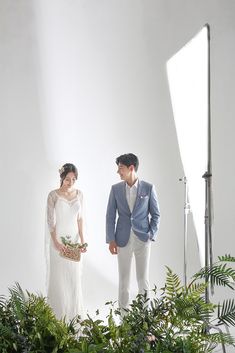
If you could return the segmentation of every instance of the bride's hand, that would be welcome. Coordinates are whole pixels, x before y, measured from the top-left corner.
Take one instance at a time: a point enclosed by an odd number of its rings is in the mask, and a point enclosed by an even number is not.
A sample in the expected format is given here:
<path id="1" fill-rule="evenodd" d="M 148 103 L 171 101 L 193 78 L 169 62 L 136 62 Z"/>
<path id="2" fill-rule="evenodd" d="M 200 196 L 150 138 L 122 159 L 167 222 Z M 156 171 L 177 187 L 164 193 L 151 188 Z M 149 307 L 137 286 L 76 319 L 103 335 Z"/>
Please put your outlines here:
<path id="1" fill-rule="evenodd" d="M 87 252 L 87 246 L 83 247 L 79 250 L 83 253 Z"/>
<path id="2" fill-rule="evenodd" d="M 64 251 L 65 247 L 65 245 L 59 242 L 57 241 L 59 240 L 55 240 L 54 242 L 54 246 L 57 251 L 62 252 Z"/>

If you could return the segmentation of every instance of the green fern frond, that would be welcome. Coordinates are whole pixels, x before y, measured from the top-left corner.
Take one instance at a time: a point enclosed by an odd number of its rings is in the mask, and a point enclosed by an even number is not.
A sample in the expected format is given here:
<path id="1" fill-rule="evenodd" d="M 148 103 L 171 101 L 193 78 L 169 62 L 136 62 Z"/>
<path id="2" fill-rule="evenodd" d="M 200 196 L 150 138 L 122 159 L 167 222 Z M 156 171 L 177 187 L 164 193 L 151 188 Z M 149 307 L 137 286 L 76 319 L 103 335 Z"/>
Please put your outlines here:
<path id="1" fill-rule="evenodd" d="M 235 257 L 234 257 L 229 254 L 225 254 L 224 256 L 220 256 L 218 257 L 219 261 L 224 262 L 235 262 Z"/>
<path id="2" fill-rule="evenodd" d="M 19 283 L 16 283 L 13 287 L 9 289 L 10 294 L 9 303 L 12 309 L 12 312 L 15 317 L 16 320 L 22 320 L 26 319 L 27 313 L 27 306 L 28 308 L 27 298 Z"/>
<path id="3" fill-rule="evenodd" d="M 2 338 L 7 339 L 12 337 L 12 333 L 11 328 L 6 326 L 1 323 L 0 324 L 0 338 L 2 339 L 4 339 Z"/>
<path id="4" fill-rule="evenodd" d="M 3 308 L 5 307 L 6 303 L 6 297 L 2 295 L 0 297 L 0 307 Z"/>
<path id="5" fill-rule="evenodd" d="M 172 298 L 178 293 L 182 291 L 182 286 L 178 275 L 174 274 L 172 270 L 168 267 L 166 267 L 167 269 L 166 281 L 165 290 L 166 293 L 168 298 Z"/>
<path id="6" fill-rule="evenodd" d="M 227 345 L 234 345 L 235 343 L 235 339 L 230 334 L 221 332 L 222 333 L 210 333 L 210 334 L 206 336 L 206 340 L 212 343 L 219 344 L 219 343 L 223 343 Z"/>
<path id="7" fill-rule="evenodd" d="M 228 324 L 234 326 L 235 326 L 235 300 L 233 299 L 226 299 L 222 304 L 221 306 L 219 303 L 218 310 L 218 314 L 219 324 Z"/>
<path id="8" fill-rule="evenodd" d="M 175 304 L 176 312 L 180 320 L 189 320 L 192 322 L 204 322 L 209 320 L 214 310 L 214 305 L 210 303 L 206 303 L 203 298 L 200 297 L 196 298 L 191 298 L 187 296 L 186 298 L 182 297 L 178 298 L 175 300 Z"/>
<path id="9" fill-rule="evenodd" d="M 192 297 L 196 297 L 200 295 L 203 295 L 205 293 L 206 285 L 205 283 L 193 283 L 189 285 L 186 289 L 186 293 Z"/>
<path id="10" fill-rule="evenodd" d="M 10 288 L 9 287 L 9 291 L 10 293 L 12 298 L 17 299 L 21 302 L 25 302 L 26 301 L 26 297 L 24 292 L 19 283 L 17 281 L 14 287 Z"/>
<path id="11" fill-rule="evenodd" d="M 195 273 L 194 278 L 198 279 L 199 278 L 208 279 L 208 280 L 213 286 L 216 285 L 227 287 L 234 289 L 233 284 L 233 283 L 235 279 L 235 270 L 229 267 L 227 267 L 227 264 L 216 264 L 209 268 L 204 268 L 196 274 Z"/>

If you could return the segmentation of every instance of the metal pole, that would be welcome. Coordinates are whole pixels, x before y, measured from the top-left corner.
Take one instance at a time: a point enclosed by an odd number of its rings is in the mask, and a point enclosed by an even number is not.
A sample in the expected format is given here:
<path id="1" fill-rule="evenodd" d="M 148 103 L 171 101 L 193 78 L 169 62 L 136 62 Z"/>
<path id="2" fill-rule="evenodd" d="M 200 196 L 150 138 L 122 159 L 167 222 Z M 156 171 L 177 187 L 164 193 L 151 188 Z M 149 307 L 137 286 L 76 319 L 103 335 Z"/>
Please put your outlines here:
<path id="1" fill-rule="evenodd" d="M 184 175 L 184 177 L 179 179 L 179 180 L 184 182 L 184 256 L 183 254 L 184 262 L 183 269 L 184 285 L 185 289 L 187 285 L 187 251 L 188 235 L 187 237 L 188 230 L 188 226 L 187 217 L 190 210 L 190 205 L 188 199 L 188 188 L 187 179 Z"/>
<path id="2" fill-rule="evenodd" d="M 212 175 L 207 172 L 202 176 L 205 180 L 205 221 L 204 219 L 205 225 L 205 268 L 208 269 L 209 267 L 209 255 L 208 257 L 209 251 L 209 243 L 210 245 L 209 231 L 210 227 L 209 226 L 210 219 L 209 221 L 209 212 L 210 214 L 209 207 L 209 188 L 208 183 L 209 185 L 209 180 L 211 176 Z M 206 303 L 209 303 L 209 280 L 207 274 L 205 277 L 206 288 L 205 289 L 205 299 Z"/>
<path id="3" fill-rule="evenodd" d="M 208 109 L 207 113 L 208 117 L 207 126 L 207 170 L 202 177 L 205 179 L 205 266 L 207 269 L 211 266 L 213 262 L 212 243 L 211 222 L 212 224 L 211 216 L 212 212 L 211 211 L 211 183 L 212 179 L 211 154 L 211 84 L 210 61 L 210 27 L 207 23 L 208 45 L 208 56 L 207 58 L 208 62 L 207 67 L 208 65 L 208 87 L 207 91 L 208 97 Z M 205 279 L 206 286 L 205 295 L 205 299 L 208 304 L 209 300 L 208 275 Z"/>

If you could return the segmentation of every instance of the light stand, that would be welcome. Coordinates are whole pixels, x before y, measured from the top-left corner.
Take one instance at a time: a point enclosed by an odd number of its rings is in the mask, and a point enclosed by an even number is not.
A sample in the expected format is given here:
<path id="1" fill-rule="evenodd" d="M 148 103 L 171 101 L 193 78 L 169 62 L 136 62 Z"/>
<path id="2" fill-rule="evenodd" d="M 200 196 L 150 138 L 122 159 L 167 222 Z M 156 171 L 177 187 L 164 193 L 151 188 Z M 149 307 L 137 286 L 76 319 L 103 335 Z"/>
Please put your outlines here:
<path id="1" fill-rule="evenodd" d="M 207 165 L 207 170 L 202 177 L 205 179 L 205 267 L 207 271 L 212 265 L 213 263 L 212 234 L 212 229 L 211 231 L 212 225 L 212 169 L 211 146 L 211 87 L 210 48 L 210 28 L 209 24 L 206 24 L 208 37 L 208 88 L 207 92 L 208 96 L 208 118 L 207 125 L 208 137 L 207 142 L 208 140 L 207 151 L 208 158 Z M 206 289 L 205 290 L 205 299 L 206 303 L 210 303 L 209 294 L 209 280 L 207 275 L 205 278 Z M 216 326 L 210 325 L 208 329 L 212 328 L 222 333 L 222 330 Z M 223 353 L 226 353 L 225 345 L 222 341 L 222 349 Z M 213 293 L 213 287 L 210 287 L 212 295 Z"/>
<path id="2" fill-rule="evenodd" d="M 210 95 L 211 91 L 211 85 L 210 62 L 210 27 L 207 23 L 208 45 L 208 87 L 207 91 L 208 97 L 208 106 L 207 113 L 208 117 L 207 126 L 207 130 L 208 134 L 207 139 L 207 170 L 202 177 L 205 179 L 205 268 L 207 269 L 212 266 L 213 261 L 212 242 L 212 234 L 211 230 L 212 222 L 212 211 L 211 213 L 212 205 L 212 196 L 211 187 L 212 183 L 211 150 L 211 99 Z M 209 295 L 208 280 L 208 276 L 206 276 L 205 281 L 206 285 L 205 294 L 205 299 L 206 303 L 209 303 Z"/>
<path id="3" fill-rule="evenodd" d="M 188 229 L 188 225 L 187 218 L 188 214 L 190 211 L 190 206 L 188 198 L 188 188 L 187 179 L 184 175 L 184 177 L 179 179 L 179 181 L 183 181 L 184 183 L 184 272 L 183 270 L 184 276 L 184 286 L 186 289 L 187 283 L 187 251 L 188 235 L 187 237 Z"/>

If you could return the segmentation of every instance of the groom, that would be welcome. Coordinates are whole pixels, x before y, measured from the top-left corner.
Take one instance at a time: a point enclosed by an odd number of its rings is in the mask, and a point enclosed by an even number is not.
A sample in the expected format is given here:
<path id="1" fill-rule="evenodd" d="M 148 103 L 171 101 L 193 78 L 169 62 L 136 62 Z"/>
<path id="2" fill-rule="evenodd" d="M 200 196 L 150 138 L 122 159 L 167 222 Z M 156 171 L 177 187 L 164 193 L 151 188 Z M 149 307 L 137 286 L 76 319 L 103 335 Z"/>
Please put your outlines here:
<path id="1" fill-rule="evenodd" d="M 151 241 L 155 240 L 159 224 L 160 215 L 157 197 L 154 185 L 138 179 L 137 172 L 139 164 L 138 157 L 131 153 L 119 156 L 116 160 L 118 168 L 117 172 L 120 176 L 122 182 L 113 185 L 110 192 L 106 216 L 106 242 L 109 243 L 109 249 L 112 254 L 117 254 L 119 275 L 119 308 L 126 309 L 129 303 L 130 281 L 131 265 L 133 255 L 135 256 L 136 268 L 136 274 L 139 292 L 143 294 L 145 290 L 149 292 L 149 266 Z"/>

